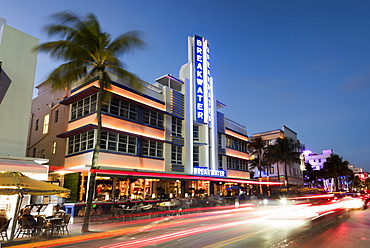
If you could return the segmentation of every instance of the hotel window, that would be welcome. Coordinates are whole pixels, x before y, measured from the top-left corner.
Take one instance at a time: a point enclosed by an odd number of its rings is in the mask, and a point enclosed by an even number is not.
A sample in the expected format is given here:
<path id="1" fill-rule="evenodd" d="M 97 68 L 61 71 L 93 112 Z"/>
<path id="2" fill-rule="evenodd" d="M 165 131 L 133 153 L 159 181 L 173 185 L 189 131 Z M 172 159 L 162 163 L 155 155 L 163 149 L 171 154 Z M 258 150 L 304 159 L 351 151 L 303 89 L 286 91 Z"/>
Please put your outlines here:
<path id="1" fill-rule="evenodd" d="M 55 140 L 52 144 L 52 152 L 51 150 L 52 154 L 54 154 L 56 153 L 57 142 Z"/>
<path id="2" fill-rule="evenodd" d="M 199 146 L 193 146 L 193 165 L 195 166 L 199 166 Z"/>
<path id="3" fill-rule="evenodd" d="M 162 158 L 163 156 L 163 144 L 162 142 L 158 142 L 156 141 L 143 139 L 142 142 L 142 155 L 145 156 L 149 156 Z"/>
<path id="4" fill-rule="evenodd" d="M 239 170 L 246 171 L 248 171 L 248 161 L 246 160 L 239 159 Z"/>
<path id="5" fill-rule="evenodd" d="M 73 120 L 89 114 L 95 111 L 96 111 L 97 94 L 93 94 L 72 104 L 71 111 L 71 120 Z"/>
<path id="6" fill-rule="evenodd" d="M 33 148 L 33 152 L 32 157 L 36 157 L 36 148 Z"/>
<path id="7" fill-rule="evenodd" d="M 235 140 L 232 138 L 227 136 L 226 139 L 226 147 L 228 148 L 235 149 Z"/>
<path id="8" fill-rule="evenodd" d="M 218 147 L 221 148 L 222 148 L 222 136 L 219 132 L 218 134 Z"/>
<path id="9" fill-rule="evenodd" d="M 199 126 L 195 125 L 193 127 L 193 139 L 197 141 L 199 141 Z"/>
<path id="10" fill-rule="evenodd" d="M 43 134 L 44 134 L 48 133 L 49 121 L 49 117 L 51 116 L 48 114 L 44 116 L 43 130 Z"/>
<path id="11" fill-rule="evenodd" d="M 172 117 L 172 135 L 175 136 L 180 136 L 181 138 L 182 134 L 182 120 L 178 118 L 174 117 Z"/>
<path id="12" fill-rule="evenodd" d="M 222 155 L 218 155 L 218 166 L 220 170 L 223 170 L 223 160 L 222 162 L 223 156 Z"/>
<path id="13" fill-rule="evenodd" d="M 68 149 L 67 154 L 71 154 L 83 151 L 90 149 L 92 149 L 94 144 L 94 131 L 92 130 L 70 137 L 68 140 Z"/>
<path id="14" fill-rule="evenodd" d="M 240 140 L 236 140 L 237 150 L 244 152 L 247 152 L 247 142 Z"/>
<path id="15" fill-rule="evenodd" d="M 57 123 L 59 119 L 59 110 L 57 110 L 53 113 L 55 113 L 54 118 L 54 123 Z"/>
<path id="16" fill-rule="evenodd" d="M 119 98 L 112 97 L 110 103 L 102 107 L 102 111 L 117 116 L 125 118 L 130 120 L 137 121 L 138 117 L 138 105 L 135 104 L 122 99 L 117 99 Z"/>
<path id="17" fill-rule="evenodd" d="M 112 151 L 123 152 L 123 153 L 136 154 L 137 142 L 137 138 L 131 136 L 104 131 L 102 131 L 101 138 L 101 144 L 100 142 L 101 149 Z"/>
<path id="18" fill-rule="evenodd" d="M 227 168 L 230 169 L 236 169 L 236 159 L 231 157 L 227 157 Z"/>
<path id="19" fill-rule="evenodd" d="M 148 109 L 144 109 L 143 112 L 143 122 L 146 124 L 160 128 L 163 128 L 163 123 L 164 115 L 161 113 Z"/>
<path id="20" fill-rule="evenodd" d="M 274 166 L 271 166 L 270 169 L 270 174 L 274 174 Z"/>
<path id="21" fill-rule="evenodd" d="M 172 145 L 171 152 L 171 163 L 174 164 L 182 164 L 182 146 L 174 145 Z"/>
<path id="22" fill-rule="evenodd" d="M 37 119 L 35 123 L 35 131 L 38 131 L 39 127 L 39 119 Z"/>

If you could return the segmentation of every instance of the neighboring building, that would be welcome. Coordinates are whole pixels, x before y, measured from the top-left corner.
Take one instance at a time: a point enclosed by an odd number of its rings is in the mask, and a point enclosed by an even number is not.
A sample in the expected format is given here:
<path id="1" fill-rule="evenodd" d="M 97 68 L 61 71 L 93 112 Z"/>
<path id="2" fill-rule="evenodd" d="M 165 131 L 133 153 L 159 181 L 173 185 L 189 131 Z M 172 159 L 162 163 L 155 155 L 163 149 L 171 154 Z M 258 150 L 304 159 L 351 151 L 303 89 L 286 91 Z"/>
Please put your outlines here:
<path id="1" fill-rule="evenodd" d="M 26 157 L 29 117 L 33 90 L 36 65 L 37 53 L 32 52 L 32 48 L 38 45 L 38 39 L 13 28 L 7 25 L 5 19 L 0 18 L 0 171 L 15 171 L 20 172 L 32 178 L 42 180 L 47 180 L 48 176 L 48 165 L 41 165 L 49 160 L 35 157 Z M 16 207 L 17 195 L 8 196 L 6 195 L 0 195 L 0 208 L 5 209 L 8 217 L 13 217 Z M 21 206 L 28 204 L 33 201 L 30 196 L 26 195 L 23 199 Z"/>
<path id="2" fill-rule="evenodd" d="M 333 153 L 333 151 L 332 149 L 322 150 L 322 154 L 313 153 L 312 151 L 308 150 L 303 151 L 304 156 L 305 160 L 305 163 L 307 163 L 311 164 L 313 170 L 319 170 L 323 169 L 324 165 L 324 164 L 327 160 Z"/>
<path id="3" fill-rule="evenodd" d="M 282 126 L 282 129 L 278 129 L 270 131 L 253 134 L 252 138 L 261 137 L 266 143 L 266 147 L 269 145 L 275 145 L 276 139 L 281 138 L 291 138 L 294 142 L 299 143 L 299 141 L 297 137 L 297 133 L 285 126 Z M 272 165 L 269 169 L 262 170 L 262 180 L 266 181 L 268 176 L 270 181 L 277 181 L 284 182 L 285 173 L 284 164 L 279 163 Z M 302 163 L 296 163 L 288 166 L 288 172 L 287 170 L 289 184 L 299 186 L 303 186 L 303 168 Z M 256 178 L 260 177 L 260 173 L 256 167 L 254 175 L 255 179 Z"/>
<path id="4" fill-rule="evenodd" d="M 356 176 L 357 175 L 363 173 L 363 168 L 361 167 L 355 167 L 355 165 L 349 165 L 348 168 L 352 170 Z"/>
<path id="5" fill-rule="evenodd" d="M 66 131 L 67 125 L 68 123 L 69 111 L 68 107 L 59 103 L 61 101 L 66 97 L 66 90 L 55 90 L 51 88 L 51 84 L 47 82 L 44 82 L 37 86 L 38 94 L 32 101 L 29 131 L 30 134 L 28 142 L 28 157 L 35 157 L 48 158 L 49 160 L 50 172 L 64 168 L 65 153 L 66 147 L 66 140 L 63 138 L 58 138 L 57 135 Z"/>
<path id="6" fill-rule="evenodd" d="M 369 173 L 368 172 L 364 172 L 362 167 L 355 167 L 355 165 L 349 165 L 348 168 L 353 171 L 354 175 L 354 176 L 358 176 L 361 180 L 365 181 L 369 176 Z"/>
<path id="7" fill-rule="evenodd" d="M 251 180 L 248 169 L 247 132 L 244 126 L 225 118 L 220 110 L 226 106 L 218 101 L 213 93 L 213 81 L 210 75 L 209 51 L 207 41 L 200 37 L 189 37 L 189 62 L 181 67 L 179 79 L 169 74 L 158 78 L 154 84 L 149 84 L 143 81 L 140 89 L 132 88 L 128 82 L 112 74 L 111 100 L 102 109 L 103 131 L 97 173 L 97 198 L 109 198 L 117 188 L 122 196 L 130 196 L 134 199 L 152 197 L 157 197 L 162 195 L 173 196 L 227 194 L 226 188 L 237 183 L 245 185 L 258 184 L 257 180 Z M 45 82 L 38 86 L 39 94 L 34 100 L 32 109 L 33 121 L 30 131 L 30 140 L 29 153 L 44 156 L 50 159 L 50 164 L 57 167 L 64 164 L 64 170 L 50 174 L 56 178 L 61 176 L 56 173 L 69 173 L 74 172 L 78 175 L 80 193 L 78 198 L 79 202 L 84 200 L 96 134 L 96 102 L 99 86 L 96 79 L 76 86 L 63 98 L 64 92 L 51 91 L 49 83 Z M 44 120 L 48 120 L 48 130 L 43 135 Z M 56 155 L 52 153 L 54 141 L 57 145 Z M 57 110 L 58 112 L 58 122 L 54 122 Z M 40 130 L 35 129 L 37 119 Z"/>
<path id="8" fill-rule="evenodd" d="M 36 179 L 47 180 L 48 166 L 39 165 L 42 163 L 47 163 L 47 159 L 43 159 L 26 157 L 29 117 L 33 91 L 35 74 L 37 54 L 31 50 L 38 45 L 38 39 L 13 28 L 7 25 L 5 19 L 0 18 L 0 114 L 1 118 L 0 125 L 0 171 L 19 171 Z"/>

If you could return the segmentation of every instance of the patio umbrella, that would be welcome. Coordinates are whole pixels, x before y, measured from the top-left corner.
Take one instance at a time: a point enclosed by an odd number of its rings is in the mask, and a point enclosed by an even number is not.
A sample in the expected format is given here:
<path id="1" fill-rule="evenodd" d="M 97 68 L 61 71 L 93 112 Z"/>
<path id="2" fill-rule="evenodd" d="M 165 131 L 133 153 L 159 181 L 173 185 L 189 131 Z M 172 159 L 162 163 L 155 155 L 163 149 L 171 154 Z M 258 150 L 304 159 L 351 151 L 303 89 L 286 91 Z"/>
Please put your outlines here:
<path id="1" fill-rule="evenodd" d="M 12 241 L 14 237 L 15 227 L 21 203 L 21 200 L 25 194 L 34 195 L 57 195 L 61 197 L 67 197 L 71 190 L 65 188 L 48 183 L 41 181 L 33 179 L 24 175 L 20 172 L 0 172 L 0 195 L 18 195 L 13 221 L 11 232 L 10 241 Z"/>

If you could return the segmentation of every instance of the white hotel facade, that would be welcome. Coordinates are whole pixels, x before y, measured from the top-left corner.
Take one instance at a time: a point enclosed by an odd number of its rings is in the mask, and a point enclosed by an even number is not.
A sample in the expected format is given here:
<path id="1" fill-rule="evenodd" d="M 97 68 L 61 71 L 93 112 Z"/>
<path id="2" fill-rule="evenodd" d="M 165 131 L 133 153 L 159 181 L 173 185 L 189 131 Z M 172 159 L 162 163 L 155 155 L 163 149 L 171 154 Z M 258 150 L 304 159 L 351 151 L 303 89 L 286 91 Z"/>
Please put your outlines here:
<path id="1" fill-rule="evenodd" d="M 181 67 L 178 78 L 171 75 L 164 75 L 151 84 L 141 81 L 143 88 L 134 88 L 126 81 L 112 75 L 111 101 L 102 109 L 103 132 L 97 172 L 98 176 L 97 187 L 102 187 L 99 192 L 106 190 L 112 193 L 115 189 L 119 189 L 121 195 L 131 196 L 136 199 L 141 198 L 155 197 L 159 195 L 180 196 L 199 194 L 208 195 L 227 194 L 226 188 L 235 184 L 241 184 L 249 189 L 251 185 L 260 183 L 255 179 L 250 179 L 248 168 L 248 135 L 245 127 L 226 118 L 222 112 L 225 105 L 218 101 L 213 92 L 213 80 L 211 74 L 211 54 L 207 40 L 198 36 L 188 37 L 188 63 Z M 70 174 L 78 175 L 79 186 L 75 189 L 79 191 L 78 200 L 83 202 L 90 168 L 97 127 L 96 112 L 96 102 L 99 86 L 97 79 L 77 85 L 63 98 L 64 93 L 51 91 L 50 86 L 46 81 L 38 86 L 39 94 L 33 101 L 32 112 L 34 122 L 30 131 L 30 143 L 28 153 L 37 156 L 42 150 L 44 157 L 49 159 L 53 180 L 64 180 Z M 36 121 L 41 125 L 45 115 L 49 116 L 48 130 L 44 133 L 34 128 Z"/>

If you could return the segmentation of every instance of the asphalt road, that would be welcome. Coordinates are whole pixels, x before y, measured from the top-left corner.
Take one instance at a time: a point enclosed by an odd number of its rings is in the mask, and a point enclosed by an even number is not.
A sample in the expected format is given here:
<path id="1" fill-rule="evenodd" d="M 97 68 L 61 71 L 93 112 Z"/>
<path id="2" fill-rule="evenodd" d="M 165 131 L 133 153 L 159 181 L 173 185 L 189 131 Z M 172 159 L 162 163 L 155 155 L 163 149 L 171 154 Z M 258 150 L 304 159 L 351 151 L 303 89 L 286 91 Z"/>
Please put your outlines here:
<path id="1" fill-rule="evenodd" d="M 314 228 L 311 232 L 304 236 L 299 237 L 295 239 L 290 247 L 309 248 L 315 247 L 316 248 L 365 248 L 370 247 L 370 209 L 365 210 L 356 210 L 348 212 L 346 215 L 342 215 L 342 219 L 334 221 L 329 225 L 321 229 L 319 224 L 316 231 Z"/>

